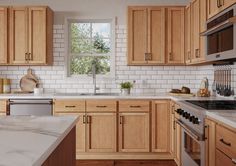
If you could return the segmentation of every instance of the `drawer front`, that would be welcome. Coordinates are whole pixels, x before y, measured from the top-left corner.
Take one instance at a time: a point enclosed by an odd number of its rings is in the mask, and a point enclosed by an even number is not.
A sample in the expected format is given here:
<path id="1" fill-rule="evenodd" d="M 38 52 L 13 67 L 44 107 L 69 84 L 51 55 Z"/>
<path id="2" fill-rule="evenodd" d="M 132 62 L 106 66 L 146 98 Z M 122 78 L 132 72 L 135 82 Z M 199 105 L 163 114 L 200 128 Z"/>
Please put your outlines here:
<path id="1" fill-rule="evenodd" d="M 119 112 L 149 112 L 151 107 L 150 108 L 151 102 L 152 101 L 146 100 L 122 100 L 120 101 L 119 102 Z"/>
<path id="2" fill-rule="evenodd" d="M 222 126 L 218 125 L 216 127 L 216 145 L 217 149 L 219 149 L 231 158 L 236 158 L 236 133 L 233 132 Z"/>
<path id="3" fill-rule="evenodd" d="M 5 100 L 0 100 L 0 113 L 2 113 L 6 114 L 7 110 L 7 101 Z"/>
<path id="4" fill-rule="evenodd" d="M 113 100 L 87 100 L 86 103 L 86 111 L 89 112 L 116 112 L 117 110 L 117 101 Z"/>
<path id="5" fill-rule="evenodd" d="M 85 112 L 85 101 L 83 100 L 55 100 L 54 103 L 54 111 L 55 113 L 60 112 L 64 113 L 67 112 L 72 112 L 70 113 L 77 112 Z"/>
<path id="6" fill-rule="evenodd" d="M 222 151 L 216 150 L 216 166 L 235 166 L 231 159 L 221 152 Z"/>

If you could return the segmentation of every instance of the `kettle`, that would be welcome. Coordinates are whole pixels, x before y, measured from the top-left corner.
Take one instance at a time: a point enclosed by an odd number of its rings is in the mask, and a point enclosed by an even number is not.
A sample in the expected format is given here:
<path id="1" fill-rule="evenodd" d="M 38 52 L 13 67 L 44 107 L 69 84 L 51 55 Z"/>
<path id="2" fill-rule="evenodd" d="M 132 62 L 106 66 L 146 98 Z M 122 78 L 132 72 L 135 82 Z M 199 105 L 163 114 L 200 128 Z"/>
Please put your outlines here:
<path id="1" fill-rule="evenodd" d="M 204 77 L 201 82 L 200 87 L 200 89 L 208 89 L 209 87 L 209 82 L 207 78 L 208 77 Z"/>

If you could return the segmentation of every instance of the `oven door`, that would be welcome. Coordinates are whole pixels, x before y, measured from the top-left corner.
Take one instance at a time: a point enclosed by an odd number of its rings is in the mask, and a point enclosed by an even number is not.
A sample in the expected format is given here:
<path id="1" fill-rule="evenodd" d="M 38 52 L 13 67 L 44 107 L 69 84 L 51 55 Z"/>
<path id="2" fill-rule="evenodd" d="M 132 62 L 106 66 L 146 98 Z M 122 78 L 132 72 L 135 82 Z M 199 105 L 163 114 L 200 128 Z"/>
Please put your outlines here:
<path id="1" fill-rule="evenodd" d="M 181 121 L 177 121 L 177 123 L 181 126 L 182 130 L 182 139 L 181 152 L 182 156 L 181 163 L 182 161 L 182 166 L 204 166 L 204 142 L 203 138 L 204 139 L 202 135 L 198 134 L 192 130 L 183 123 Z"/>

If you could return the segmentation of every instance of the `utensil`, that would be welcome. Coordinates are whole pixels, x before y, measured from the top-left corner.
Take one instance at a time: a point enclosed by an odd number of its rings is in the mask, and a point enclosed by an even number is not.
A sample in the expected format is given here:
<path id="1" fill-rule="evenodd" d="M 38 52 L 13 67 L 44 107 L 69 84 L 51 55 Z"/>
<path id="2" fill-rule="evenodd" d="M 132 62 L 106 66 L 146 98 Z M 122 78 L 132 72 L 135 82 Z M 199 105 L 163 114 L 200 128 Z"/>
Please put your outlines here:
<path id="1" fill-rule="evenodd" d="M 37 88 L 39 83 L 39 82 L 36 76 L 32 73 L 32 69 L 29 68 L 27 71 L 27 74 L 21 78 L 20 83 L 20 87 L 22 91 L 27 93 L 30 92 L 32 93 L 34 90 L 34 88 Z"/>

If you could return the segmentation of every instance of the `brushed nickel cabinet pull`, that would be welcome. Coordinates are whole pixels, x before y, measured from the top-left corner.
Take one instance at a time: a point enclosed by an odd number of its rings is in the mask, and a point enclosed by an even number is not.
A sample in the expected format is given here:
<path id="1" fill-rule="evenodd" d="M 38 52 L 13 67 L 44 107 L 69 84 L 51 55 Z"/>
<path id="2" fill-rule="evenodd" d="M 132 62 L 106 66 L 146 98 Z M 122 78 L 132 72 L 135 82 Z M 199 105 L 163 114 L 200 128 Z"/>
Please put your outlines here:
<path id="1" fill-rule="evenodd" d="M 98 106 L 100 105 L 96 106 L 98 108 L 106 108 L 108 106 Z"/>
<path id="2" fill-rule="evenodd" d="M 75 108 L 77 106 L 72 105 L 74 106 L 64 106 L 67 108 Z"/>
<path id="3" fill-rule="evenodd" d="M 140 108 L 142 106 L 136 105 L 131 105 L 130 108 Z"/>
<path id="4" fill-rule="evenodd" d="M 29 60 L 28 57 L 28 53 L 25 53 L 25 60 L 28 61 Z"/>
<path id="5" fill-rule="evenodd" d="M 86 117 L 87 116 L 83 115 L 83 124 L 86 124 Z"/>
<path id="6" fill-rule="evenodd" d="M 232 161 L 235 165 L 236 163 L 236 159 L 232 159 Z"/>
<path id="7" fill-rule="evenodd" d="M 232 144 L 225 141 L 224 140 L 223 138 L 219 140 L 221 141 L 221 142 L 227 146 L 229 146 L 230 148 L 231 145 Z"/>

